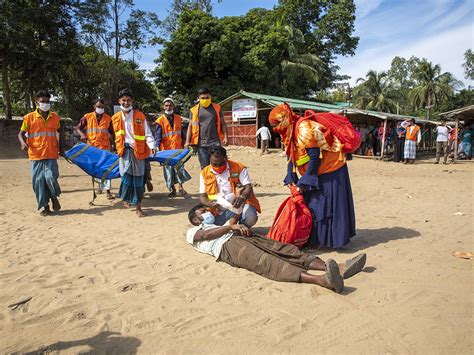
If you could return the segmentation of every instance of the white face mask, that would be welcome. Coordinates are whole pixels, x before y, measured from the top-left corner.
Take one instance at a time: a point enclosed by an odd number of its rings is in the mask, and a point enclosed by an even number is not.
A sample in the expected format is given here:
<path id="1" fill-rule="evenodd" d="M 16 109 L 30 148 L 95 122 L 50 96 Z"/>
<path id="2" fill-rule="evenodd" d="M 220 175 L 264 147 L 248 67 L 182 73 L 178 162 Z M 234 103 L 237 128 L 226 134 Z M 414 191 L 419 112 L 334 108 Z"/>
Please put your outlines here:
<path id="1" fill-rule="evenodd" d="M 125 108 L 122 104 L 120 107 L 122 111 L 126 112 L 130 112 L 132 110 L 132 106 L 126 107 Z"/>
<path id="2" fill-rule="evenodd" d="M 104 113 L 105 109 L 104 111 L 104 108 L 97 108 L 96 107 L 95 112 L 100 115 Z"/>
<path id="3" fill-rule="evenodd" d="M 170 111 L 165 110 L 165 114 L 168 115 L 174 114 L 172 113 L 175 111 L 171 110 L 168 110 Z"/>
<path id="4" fill-rule="evenodd" d="M 41 111 L 46 112 L 50 110 L 50 105 L 51 107 L 50 103 L 38 103 L 38 107 Z"/>
<path id="5" fill-rule="evenodd" d="M 202 223 L 207 224 L 214 224 L 215 220 L 215 218 L 211 212 L 206 212 L 201 215 L 201 216 L 203 219 Z"/>

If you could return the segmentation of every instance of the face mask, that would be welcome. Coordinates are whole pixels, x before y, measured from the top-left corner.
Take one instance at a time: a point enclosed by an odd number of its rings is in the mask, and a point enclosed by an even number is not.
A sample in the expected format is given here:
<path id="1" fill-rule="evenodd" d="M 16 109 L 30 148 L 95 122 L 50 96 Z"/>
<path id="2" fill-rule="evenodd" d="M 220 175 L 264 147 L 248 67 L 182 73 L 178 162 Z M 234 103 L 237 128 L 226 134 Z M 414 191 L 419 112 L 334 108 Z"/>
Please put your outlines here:
<path id="1" fill-rule="evenodd" d="M 96 107 L 95 112 L 100 115 L 104 113 L 105 109 L 104 111 L 104 108 L 97 108 Z"/>
<path id="2" fill-rule="evenodd" d="M 211 98 L 207 98 L 209 99 L 199 99 L 200 105 L 206 108 L 210 106 L 211 102 Z"/>
<path id="3" fill-rule="evenodd" d="M 210 212 L 206 212 L 201 215 L 201 216 L 203 219 L 202 223 L 207 224 L 214 224 L 215 220 L 215 219 L 214 215 Z"/>
<path id="4" fill-rule="evenodd" d="M 51 107 L 50 103 L 40 103 L 39 102 L 38 107 L 41 111 L 46 112 L 50 110 L 50 105 Z"/>
<path id="5" fill-rule="evenodd" d="M 168 110 L 170 111 L 165 110 L 165 114 L 168 115 L 172 115 L 174 111 L 172 110 Z"/>
<path id="6" fill-rule="evenodd" d="M 126 112 L 130 112 L 132 110 L 132 106 L 126 107 L 125 108 L 122 104 L 120 107 L 122 111 Z"/>
<path id="7" fill-rule="evenodd" d="M 227 164 L 223 164 L 223 165 L 218 167 L 214 166 L 212 166 L 212 168 L 216 173 L 221 174 L 227 169 Z"/>

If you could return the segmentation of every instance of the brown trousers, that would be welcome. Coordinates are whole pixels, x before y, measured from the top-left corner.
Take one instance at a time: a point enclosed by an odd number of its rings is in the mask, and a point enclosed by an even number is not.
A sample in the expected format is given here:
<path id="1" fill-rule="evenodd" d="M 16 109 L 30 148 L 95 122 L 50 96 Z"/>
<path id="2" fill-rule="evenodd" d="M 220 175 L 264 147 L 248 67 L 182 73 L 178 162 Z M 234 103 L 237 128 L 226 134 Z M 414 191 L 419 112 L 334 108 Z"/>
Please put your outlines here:
<path id="1" fill-rule="evenodd" d="M 262 140 L 261 143 L 261 153 L 264 154 L 268 153 L 269 144 L 269 140 Z"/>
<path id="2" fill-rule="evenodd" d="M 289 282 L 299 282 L 301 273 L 307 271 L 310 264 L 317 256 L 301 252 L 296 246 L 281 243 L 274 240 L 259 236 L 246 237 L 240 236 L 232 236 L 223 246 L 218 261 L 222 261 L 232 266 L 242 268 L 256 273 L 262 276 L 276 281 Z"/>

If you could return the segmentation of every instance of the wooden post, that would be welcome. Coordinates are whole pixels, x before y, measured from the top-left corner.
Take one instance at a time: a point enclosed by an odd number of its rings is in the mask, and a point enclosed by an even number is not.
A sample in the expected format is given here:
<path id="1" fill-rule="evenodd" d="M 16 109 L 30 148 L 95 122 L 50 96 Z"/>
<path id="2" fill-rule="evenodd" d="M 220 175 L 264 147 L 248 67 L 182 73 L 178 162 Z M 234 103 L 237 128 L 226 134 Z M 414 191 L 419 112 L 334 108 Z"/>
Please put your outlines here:
<path id="1" fill-rule="evenodd" d="M 383 132 L 382 141 L 381 152 L 380 159 L 383 159 L 385 145 L 386 133 L 387 119 L 386 117 L 384 121 Z"/>
<path id="2" fill-rule="evenodd" d="M 459 131 L 458 133 L 459 120 L 457 117 L 455 120 L 455 139 L 454 156 L 454 162 L 458 161 L 457 160 L 458 154 L 458 137 Z"/>
<path id="3" fill-rule="evenodd" d="M 258 108 L 258 101 L 256 98 L 256 124 L 255 122 L 256 126 L 256 131 L 258 131 L 259 127 L 259 123 L 258 119 L 259 115 Z M 256 148 L 258 152 L 258 138 L 259 137 L 255 136 L 256 144 Z"/>

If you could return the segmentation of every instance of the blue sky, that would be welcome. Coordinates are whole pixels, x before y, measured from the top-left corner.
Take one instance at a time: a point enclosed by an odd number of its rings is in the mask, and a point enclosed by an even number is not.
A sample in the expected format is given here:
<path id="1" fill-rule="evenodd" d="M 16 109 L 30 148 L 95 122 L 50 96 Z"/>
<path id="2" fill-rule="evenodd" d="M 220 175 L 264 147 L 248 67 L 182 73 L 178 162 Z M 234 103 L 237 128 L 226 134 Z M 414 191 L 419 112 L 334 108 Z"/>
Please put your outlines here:
<path id="1" fill-rule="evenodd" d="M 355 55 L 351 57 L 342 57 L 337 59 L 336 64 L 341 67 L 340 74 L 346 74 L 351 76 L 350 83 L 354 84 L 357 78 L 365 76 L 369 69 L 387 70 L 393 57 L 400 56 L 408 58 L 413 55 L 426 58 L 434 63 L 441 65 L 443 71 L 448 71 L 454 74 L 456 78 L 463 81 L 466 85 L 474 85 L 474 82 L 464 78 L 462 64 L 464 60 L 462 55 L 466 49 L 474 47 L 474 1 L 470 0 L 355 0 L 357 8 L 356 12 L 355 33 L 360 39 Z M 219 17 L 224 16 L 235 16 L 244 14 L 251 8 L 259 7 L 271 9 L 279 1 L 275 0 L 225 0 L 214 5 L 214 14 Z M 161 20 L 165 17 L 172 0 L 151 1 L 143 0 L 136 0 L 136 6 L 141 9 L 156 12 Z M 140 64 L 143 69 L 151 69 L 155 67 L 153 61 L 158 55 L 157 48 L 147 48 L 142 51 Z"/>

